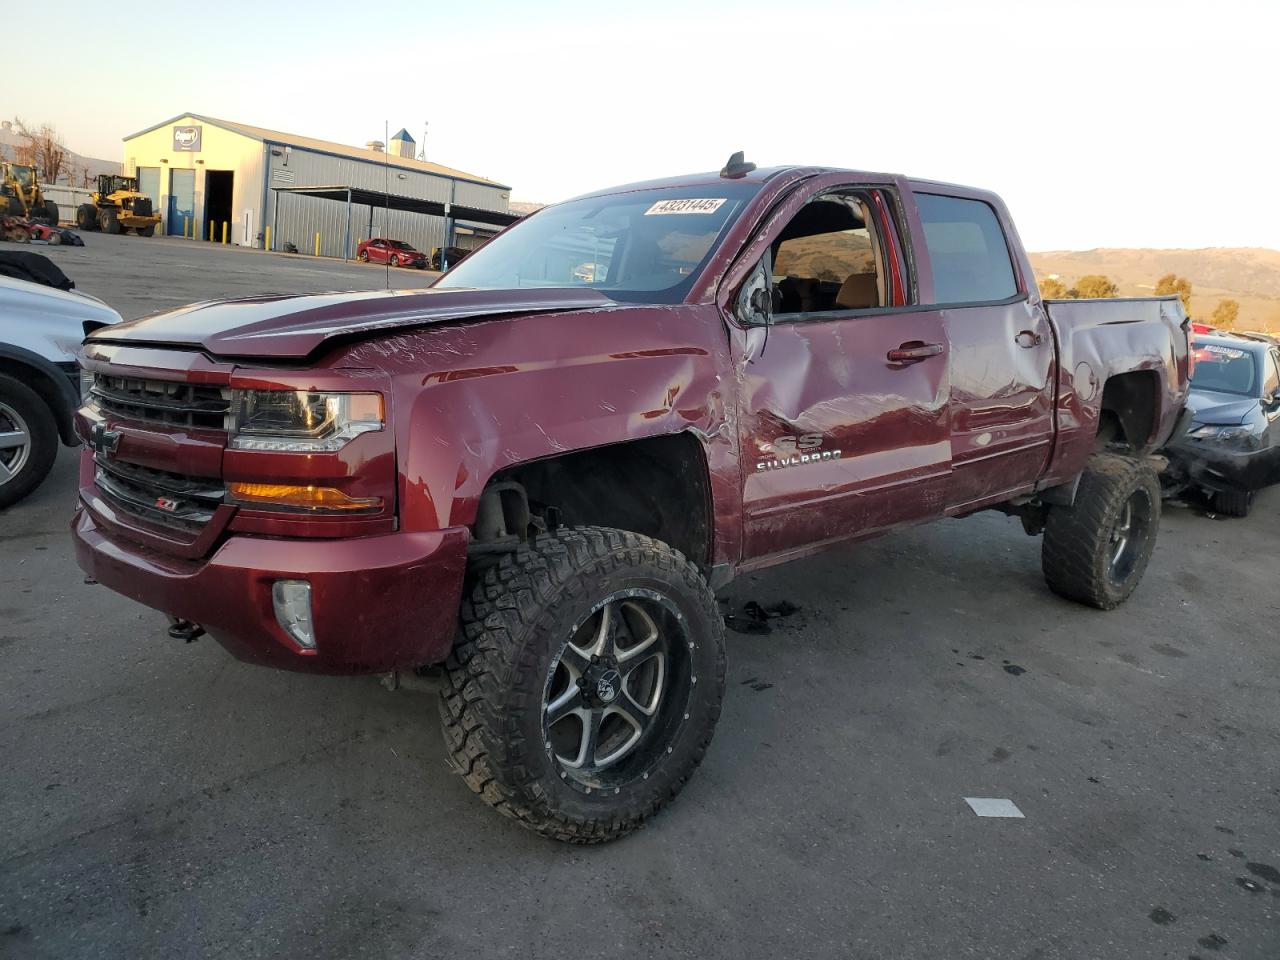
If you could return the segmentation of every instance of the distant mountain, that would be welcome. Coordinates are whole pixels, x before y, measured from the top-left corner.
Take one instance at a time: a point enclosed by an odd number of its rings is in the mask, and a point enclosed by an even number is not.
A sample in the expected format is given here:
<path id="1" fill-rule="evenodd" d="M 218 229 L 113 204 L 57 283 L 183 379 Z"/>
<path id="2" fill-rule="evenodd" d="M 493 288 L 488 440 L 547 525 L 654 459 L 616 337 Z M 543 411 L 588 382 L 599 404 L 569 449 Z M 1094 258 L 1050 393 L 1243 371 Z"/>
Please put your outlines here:
<path id="1" fill-rule="evenodd" d="M 1070 286 L 1083 275 L 1104 274 L 1118 284 L 1122 296 L 1151 295 L 1160 276 L 1174 272 L 1192 283 L 1191 313 L 1198 319 L 1208 319 L 1220 299 L 1229 298 L 1240 302 L 1240 316 L 1236 329 L 1259 329 L 1280 330 L 1280 251 L 1260 248 L 1151 249 L 1101 249 L 1083 251 L 1060 251 L 1033 253 L 1029 255 L 1038 278 L 1056 275 Z"/>
<path id="2" fill-rule="evenodd" d="M 546 205 L 538 202 L 522 201 L 510 201 L 509 206 L 510 212 L 524 216 L 534 212 Z"/>

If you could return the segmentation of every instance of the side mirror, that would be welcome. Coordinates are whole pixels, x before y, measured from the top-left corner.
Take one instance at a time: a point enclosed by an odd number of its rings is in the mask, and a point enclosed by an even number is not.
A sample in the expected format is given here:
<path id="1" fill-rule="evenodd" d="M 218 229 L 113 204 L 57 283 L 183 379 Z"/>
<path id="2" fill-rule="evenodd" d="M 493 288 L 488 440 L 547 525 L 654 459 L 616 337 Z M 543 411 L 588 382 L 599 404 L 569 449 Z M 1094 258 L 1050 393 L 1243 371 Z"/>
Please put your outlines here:
<path id="1" fill-rule="evenodd" d="M 766 253 L 744 283 L 739 293 L 736 312 L 739 319 L 745 326 L 766 326 L 772 322 L 773 310 L 773 287 L 770 254 Z"/>

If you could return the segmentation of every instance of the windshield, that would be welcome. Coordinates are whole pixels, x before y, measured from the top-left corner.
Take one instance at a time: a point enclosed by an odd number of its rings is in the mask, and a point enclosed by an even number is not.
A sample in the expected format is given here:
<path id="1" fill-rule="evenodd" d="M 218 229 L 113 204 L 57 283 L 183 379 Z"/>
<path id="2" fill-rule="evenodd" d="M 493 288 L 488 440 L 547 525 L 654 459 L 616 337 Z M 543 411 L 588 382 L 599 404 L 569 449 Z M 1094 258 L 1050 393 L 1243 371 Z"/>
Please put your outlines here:
<path id="1" fill-rule="evenodd" d="M 1249 396 L 1255 396 L 1256 370 L 1253 356 L 1250 352 L 1236 348 L 1213 344 L 1201 344 L 1196 349 L 1192 385 L 1200 389 Z"/>
<path id="2" fill-rule="evenodd" d="M 440 279 L 435 287 L 492 289 L 585 287 L 603 292 L 615 300 L 651 303 L 674 303 L 682 300 L 725 230 L 759 188 L 759 184 L 726 182 L 687 188 L 645 190 L 572 201 L 544 209 L 489 242 Z"/>
<path id="3" fill-rule="evenodd" d="M 11 164 L 11 170 L 14 178 L 24 187 L 28 188 L 34 185 L 35 178 L 34 173 L 34 168 L 30 166 Z"/>
<path id="4" fill-rule="evenodd" d="M 413 250 L 414 248 L 406 242 L 397 240 L 387 240 L 387 245 L 396 249 L 405 250 Z"/>

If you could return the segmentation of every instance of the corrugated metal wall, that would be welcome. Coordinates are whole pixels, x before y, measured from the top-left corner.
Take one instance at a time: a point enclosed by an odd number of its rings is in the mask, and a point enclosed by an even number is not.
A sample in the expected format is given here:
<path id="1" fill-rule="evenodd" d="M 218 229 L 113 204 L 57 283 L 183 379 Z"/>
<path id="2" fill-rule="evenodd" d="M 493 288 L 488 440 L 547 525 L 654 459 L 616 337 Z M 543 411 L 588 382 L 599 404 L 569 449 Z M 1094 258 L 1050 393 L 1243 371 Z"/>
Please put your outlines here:
<path id="1" fill-rule="evenodd" d="M 295 148 L 285 155 L 282 147 L 272 147 L 268 184 L 268 208 L 264 213 L 264 222 L 272 225 L 272 247 L 280 251 L 286 242 L 293 242 L 302 253 L 314 254 L 316 233 L 320 234 L 320 255 L 342 258 L 347 222 L 346 203 L 281 192 L 277 214 L 275 187 L 350 186 L 440 202 L 450 202 L 452 182 L 447 178 L 424 172 L 400 169 L 348 158 L 333 156 Z M 445 242 L 445 220 L 439 217 L 373 207 L 373 235 L 401 239 L 428 253 Z M 458 203 L 501 212 L 508 210 L 507 192 L 498 187 L 458 182 L 452 199 Z M 350 256 L 354 256 L 357 241 L 370 238 L 370 207 L 353 203 L 351 209 Z"/>

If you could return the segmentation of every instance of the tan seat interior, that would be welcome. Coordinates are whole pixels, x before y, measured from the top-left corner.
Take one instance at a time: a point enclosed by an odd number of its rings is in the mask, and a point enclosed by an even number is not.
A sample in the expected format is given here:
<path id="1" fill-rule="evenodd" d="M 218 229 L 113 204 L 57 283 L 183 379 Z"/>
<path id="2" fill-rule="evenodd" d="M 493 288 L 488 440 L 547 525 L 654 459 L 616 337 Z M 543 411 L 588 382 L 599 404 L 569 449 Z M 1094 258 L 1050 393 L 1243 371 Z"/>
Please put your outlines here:
<path id="1" fill-rule="evenodd" d="M 881 306 L 876 272 L 851 274 L 843 283 L 836 297 L 836 306 L 845 309 L 860 309 L 873 308 Z"/>

